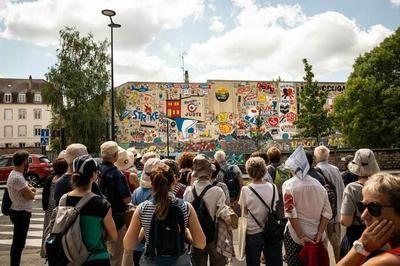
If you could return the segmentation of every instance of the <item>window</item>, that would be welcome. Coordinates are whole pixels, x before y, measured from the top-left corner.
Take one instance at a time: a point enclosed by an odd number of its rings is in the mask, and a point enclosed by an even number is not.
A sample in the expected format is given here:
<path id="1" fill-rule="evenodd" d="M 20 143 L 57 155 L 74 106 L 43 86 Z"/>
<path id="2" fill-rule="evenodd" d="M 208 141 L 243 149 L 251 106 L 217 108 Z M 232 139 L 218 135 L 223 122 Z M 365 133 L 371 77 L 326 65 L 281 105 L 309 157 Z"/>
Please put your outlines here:
<path id="1" fill-rule="evenodd" d="M 35 147 L 40 147 L 40 145 L 41 147 L 40 142 L 35 142 Z"/>
<path id="2" fill-rule="evenodd" d="M 4 120 L 12 120 L 13 118 L 13 109 L 4 109 Z"/>
<path id="3" fill-rule="evenodd" d="M 40 93 L 35 93 L 34 96 L 34 102 L 39 103 L 43 102 L 42 101 L 42 98 Z"/>
<path id="4" fill-rule="evenodd" d="M 34 136 L 40 136 L 41 130 L 41 126 L 34 126 Z"/>
<path id="5" fill-rule="evenodd" d="M 24 93 L 19 93 L 18 96 L 18 102 L 21 103 L 25 103 L 26 101 L 26 94 Z"/>
<path id="6" fill-rule="evenodd" d="M 27 133 L 27 127 L 25 126 L 18 126 L 18 136 L 21 137 L 26 137 Z"/>
<path id="7" fill-rule="evenodd" d="M 26 109 L 18 109 L 18 119 L 21 120 L 25 120 L 26 118 Z"/>
<path id="8" fill-rule="evenodd" d="M 5 146 L 7 148 L 11 148 L 12 146 L 12 144 L 10 143 L 6 143 Z"/>
<path id="9" fill-rule="evenodd" d="M 5 126 L 4 129 L 4 134 L 5 138 L 12 138 L 13 136 L 13 126 Z"/>
<path id="10" fill-rule="evenodd" d="M 12 97 L 11 93 L 5 93 L 4 96 L 4 103 L 11 103 L 12 101 Z"/>
<path id="11" fill-rule="evenodd" d="M 41 109 L 34 109 L 34 119 L 36 120 L 40 120 L 41 118 Z"/>
<path id="12" fill-rule="evenodd" d="M 22 148 L 26 147 L 25 146 L 25 143 L 19 143 L 19 147 Z"/>

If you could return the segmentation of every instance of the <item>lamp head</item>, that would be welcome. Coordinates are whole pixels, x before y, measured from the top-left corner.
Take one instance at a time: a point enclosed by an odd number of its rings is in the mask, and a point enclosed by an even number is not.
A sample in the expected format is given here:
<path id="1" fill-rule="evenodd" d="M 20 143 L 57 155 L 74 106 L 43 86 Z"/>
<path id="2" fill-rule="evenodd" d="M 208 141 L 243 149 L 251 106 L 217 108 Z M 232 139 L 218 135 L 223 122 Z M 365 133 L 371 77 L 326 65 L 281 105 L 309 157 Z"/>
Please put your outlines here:
<path id="1" fill-rule="evenodd" d="M 101 11 L 103 15 L 111 17 L 116 15 L 116 12 L 112 10 L 108 9 L 105 9 Z"/>

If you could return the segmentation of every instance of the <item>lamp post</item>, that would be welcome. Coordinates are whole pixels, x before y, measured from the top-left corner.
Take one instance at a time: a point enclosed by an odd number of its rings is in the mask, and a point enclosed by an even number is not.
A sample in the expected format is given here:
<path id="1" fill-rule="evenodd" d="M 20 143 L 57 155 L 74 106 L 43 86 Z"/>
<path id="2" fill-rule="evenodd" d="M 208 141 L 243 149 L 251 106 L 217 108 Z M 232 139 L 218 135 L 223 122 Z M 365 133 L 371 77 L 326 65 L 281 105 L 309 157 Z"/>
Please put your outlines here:
<path id="1" fill-rule="evenodd" d="M 109 17 L 110 19 L 110 24 L 108 24 L 111 30 L 111 140 L 115 142 L 115 123 L 114 118 L 115 116 L 114 111 L 115 113 L 114 102 L 114 81 L 113 60 L 113 29 L 116 28 L 120 28 L 121 26 L 122 25 L 113 22 L 112 17 L 116 15 L 116 12 L 112 10 L 107 9 L 103 9 L 105 10 L 102 10 L 102 14 Z"/>

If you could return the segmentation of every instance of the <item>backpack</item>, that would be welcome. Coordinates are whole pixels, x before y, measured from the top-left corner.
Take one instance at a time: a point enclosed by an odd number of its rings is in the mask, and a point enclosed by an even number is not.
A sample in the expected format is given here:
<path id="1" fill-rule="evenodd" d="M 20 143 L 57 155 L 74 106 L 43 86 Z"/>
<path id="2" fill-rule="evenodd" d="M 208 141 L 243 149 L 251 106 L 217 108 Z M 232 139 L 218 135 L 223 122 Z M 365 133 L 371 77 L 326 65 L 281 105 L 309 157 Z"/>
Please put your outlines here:
<path id="1" fill-rule="evenodd" d="M 259 227 L 263 229 L 263 240 L 267 243 L 272 243 L 283 240 L 283 238 L 285 227 L 285 223 L 281 221 L 276 212 L 273 208 L 269 207 L 259 194 L 249 185 L 249 189 L 256 195 L 267 208 L 268 210 L 267 220 L 264 226 L 261 224 L 249 210 L 248 211 L 252 217 Z M 271 202 L 271 207 L 275 203 L 275 194 L 276 186 L 272 183 L 273 189 L 273 194 Z"/>
<path id="2" fill-rule="evenodd" d="M 320 168 L 316 167 L 315 169 L 319 172 L 324 179 L 324 180 L 326 184 L 323 186 L 327 192 L 328 196 L 328 199 L 331 207 L 332 213 L 332 219 L 330 220 L 334 220 L 337 214 L 338 209 L 337 206 L 337 194 L 335 185 L 329 180 L 326 178 L 323 172 Z"/>
<path id="3" fill-rule="evenodd" d="M 115 187 L 115 182 L 113 182 L 112 177 L 109 177 L 108 174 L 114 168 L 112 167 L 108 167 L 108 168 L 100 170 L 97 177 L 97 181 L 100 191 L 111 205 L 111 206 L 115 206 L 116 202 Z"/>
<path id="4" fill-rule="evenodd" d="M 1 207 L 1 211 L 5 216 L 9 216 L 10 214 L 10 213 L 12 202 L 8 192 L 8 190 L 9 189 L 5 188 L 2 201 Z"/>
<path id="5" fill-rule="evenodd" d="M 156 213 L 153 214 L 150 227 L 148 244 L 146 246 L 145 255 L 148 257 L 155 257 L 170 258 L 174 259 L 185 253 L 185 229 L 184 216 L 181 205 L 185 204 L 183 200 L 177 198 L 175 201 L 170 203 L 167 217 L 163 220 L 159 220 Z"/>
<path id="6" fill-rule="evenodd" d="M 232 198 L 236 198 L 239 196 L 240 192 L 241 189 L 239 180 L 237 177 L 235 172 L 234 171 L 234 165 L 230 165 L 226 170 L 224 170 L 221 168 L 220 170 L 223 174 L 223 181 L 227 186 L 229 191 L 229 195 L 232 200 Z"/>
<path id="7" fill-rule="evenodd" d="M 80 211 L 96 194 L 90 192 L 80 199 L 80 200 L 75 207 L 70 206 L 66 206 L 67 194 L 63 195 L 60 200 L 59 206 L 53 210 L 49 225 L 46 229 L 45 238 L 45 245 L 46 253 L 49 265 L 50 266 L 73 265 L 82 265 L 87 259 L 90 254 L 82 240 L 80 224 Z"/>
<path id="8" fill-rule="evenodd" d="M 196 212 L 201 226 L 204 233 L 206 237 L 206 242 L 207 244 L 212 242 L 215 238 L 215 230 L 216 232 L 215 223 L 215 219 L 214 221 L 209 213 L 205 203 L 203 199 L 203 197 L 208 190 L 214 186 L 212 185 L 207 185 L 203 190 L 199 196 L 196 191 L 194 186 L 192 187 L 192 191 L 194 198 L 194 199 L 191 203 Z"/>

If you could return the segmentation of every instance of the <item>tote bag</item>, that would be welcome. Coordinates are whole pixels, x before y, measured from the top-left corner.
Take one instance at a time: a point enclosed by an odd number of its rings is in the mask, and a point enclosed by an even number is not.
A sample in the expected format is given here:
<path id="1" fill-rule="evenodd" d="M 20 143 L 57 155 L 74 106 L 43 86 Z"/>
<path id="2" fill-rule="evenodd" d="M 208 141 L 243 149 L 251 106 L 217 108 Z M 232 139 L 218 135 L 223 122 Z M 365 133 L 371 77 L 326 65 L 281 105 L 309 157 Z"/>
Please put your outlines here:
<path id="1" fill-rule="evenodd" d="M 235 256 L 237 260 L 241 261 L 245 260 L 245 247 L 246 243 L 247 223 L 247 218 L 244 214 L 244 206 L 241 206 L 241 211 L 242 215 L 238 220 L 238 245 L 235 245 Z"/>

